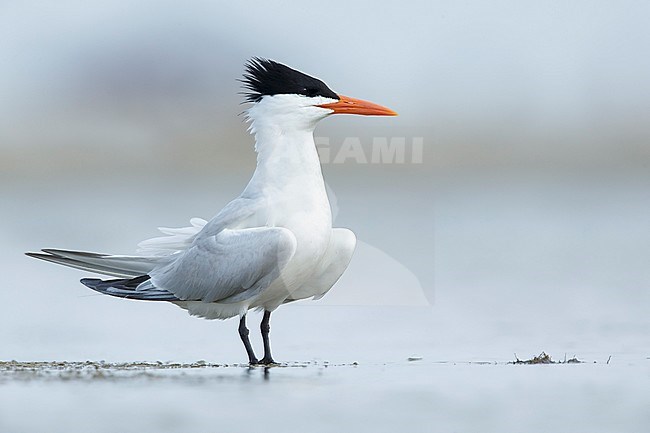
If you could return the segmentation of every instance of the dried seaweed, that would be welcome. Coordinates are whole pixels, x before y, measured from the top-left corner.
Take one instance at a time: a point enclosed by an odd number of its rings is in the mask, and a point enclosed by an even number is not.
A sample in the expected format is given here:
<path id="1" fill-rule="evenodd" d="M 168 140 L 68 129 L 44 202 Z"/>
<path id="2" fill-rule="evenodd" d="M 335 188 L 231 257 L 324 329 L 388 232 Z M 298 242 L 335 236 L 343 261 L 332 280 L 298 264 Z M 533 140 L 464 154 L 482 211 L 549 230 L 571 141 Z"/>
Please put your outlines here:
<path id="1" fill-rule="evenodd" d="M 508 362 L 508 364 L 527 365 L 552 364 L 573 364 L 584 363 L 575 356 L 567 360 L 565 355 L 564 361 L 554 361 L 551 356 L 542 351 L 540 354 L 530 359 L 524 360 L 519 359 L 515 353 L 515 361 Z"/>

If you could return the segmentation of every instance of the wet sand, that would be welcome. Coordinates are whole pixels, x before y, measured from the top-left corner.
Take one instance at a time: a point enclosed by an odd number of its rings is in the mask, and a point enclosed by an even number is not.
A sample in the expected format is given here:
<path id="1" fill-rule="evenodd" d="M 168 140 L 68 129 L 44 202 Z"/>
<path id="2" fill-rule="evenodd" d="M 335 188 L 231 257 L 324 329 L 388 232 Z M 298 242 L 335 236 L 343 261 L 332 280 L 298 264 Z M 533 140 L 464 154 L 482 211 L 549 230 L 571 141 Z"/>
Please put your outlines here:
<path id="1" fill-rule="evenodd" d="M 0 432 L 39 431 L 58 432 L 81 431 L 108 432 L 236 431 L 303 432 L 359 431 L 386 432 L 403 431 L 418 432 L 441 431 L 482 432 L 486 431 L 513 432 L 572 431 L 607 432 L 644 431 L 650 421 L 646 410 L 650 401 L 647 390 L 650 360 L 631 357 L 613 358 L 611 363 L 593 361 L 576 364 L 514 365 L 511 360 L 459 362 L 422 360 L 384 363 L 357 363 L 295 362 L 267 368 L 235 364 L 139 362 L 115 363 L 87 361 L 75 362 L 0 362 Z"/>

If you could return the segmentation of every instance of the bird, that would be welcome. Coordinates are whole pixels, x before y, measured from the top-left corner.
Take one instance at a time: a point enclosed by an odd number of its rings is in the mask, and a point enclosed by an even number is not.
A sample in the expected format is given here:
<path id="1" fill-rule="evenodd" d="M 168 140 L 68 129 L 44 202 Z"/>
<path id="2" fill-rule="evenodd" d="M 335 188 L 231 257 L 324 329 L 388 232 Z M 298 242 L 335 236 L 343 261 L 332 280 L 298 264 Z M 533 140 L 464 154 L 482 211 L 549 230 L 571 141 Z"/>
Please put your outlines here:
<path id="1" fill-rule="evenodd" d="M 274 365 L 269 336 L 271 314 L 281 305 L 303 299 L 321 299 L 339 279 L 349 265 L 356 246 L 356 236 L 349 228 L 332 228 L 332 214 L 313 133 L 318 122 L 334 114 L 397 116 L 396 112 L 378 104 L 338 94 L 319 79 L 268 58 L 254 57 L 245 62 L 242 83 L 244 102 L 250 104 L 244 113 L 255 142 L 257 162 L 253 175 L 242 193 L 230 202 L 210 220 L 191 218 L 189 227 L 158 229 L 165 235 L 140 242 L 137 255 L 118 255 L 49 248 L 25 253 L 30 257 L 110 277 L 110 279 L 82 278 L 81 283 L 98 293 L 127 299 L 170 302 L 187 311 L 190 315 L 208 319 L 224 319 L 239 317 L 238 332 L 251 365 Z M 264 353 L 261 359 L 257 358 L 250 341 L 245 318 L 251 309 L 263 312 L 260 328 Z"/>

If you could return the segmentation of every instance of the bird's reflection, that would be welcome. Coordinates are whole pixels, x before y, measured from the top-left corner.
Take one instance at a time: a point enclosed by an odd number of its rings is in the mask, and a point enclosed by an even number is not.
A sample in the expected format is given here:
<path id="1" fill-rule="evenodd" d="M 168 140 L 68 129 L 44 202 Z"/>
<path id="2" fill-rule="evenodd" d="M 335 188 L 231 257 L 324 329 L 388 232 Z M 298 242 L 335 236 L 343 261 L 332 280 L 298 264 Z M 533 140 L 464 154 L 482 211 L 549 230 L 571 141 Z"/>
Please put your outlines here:
<path id="1" fill-rule="evenodd" d="M 246 375 L 250 377 L 254 374 L 255 374 L 255 372 L 260 370 L 260 367 L 258 366 L 249 365 L 246 369 Z M 265 380 L 266 381 L 270 380 L 270 373 L 271 367 L 269 366 L 263 366 L 262 368 L 264 381 Z"/>

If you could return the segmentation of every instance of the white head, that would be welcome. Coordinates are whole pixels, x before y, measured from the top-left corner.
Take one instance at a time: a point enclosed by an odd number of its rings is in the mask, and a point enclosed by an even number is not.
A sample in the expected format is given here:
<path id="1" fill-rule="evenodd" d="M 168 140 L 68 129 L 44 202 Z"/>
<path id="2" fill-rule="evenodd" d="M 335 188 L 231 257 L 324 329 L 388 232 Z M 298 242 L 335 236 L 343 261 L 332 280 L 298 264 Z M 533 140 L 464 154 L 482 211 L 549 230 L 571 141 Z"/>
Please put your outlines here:
<path id="1" fill-rule="evenodd" d="M 260 58 L 254 58 L 247 63 L 243 81 L 246 100 L 255 104 L 246 112 L 252 121 L 251 129 L 253 133 L 263 125 L 285 131 L 298 129 L 313 131 L 318 121 L 332 114 L 388 115 L 392 116 L 397 115 L 394 111 L 373 103 L 340 95 L 334 92 L 322 81 L 274 61 Z"/>

